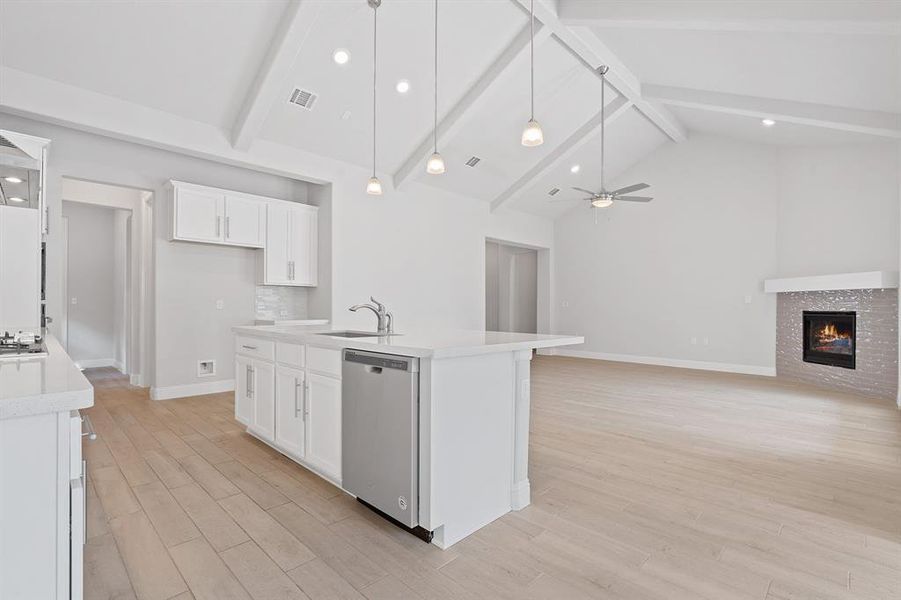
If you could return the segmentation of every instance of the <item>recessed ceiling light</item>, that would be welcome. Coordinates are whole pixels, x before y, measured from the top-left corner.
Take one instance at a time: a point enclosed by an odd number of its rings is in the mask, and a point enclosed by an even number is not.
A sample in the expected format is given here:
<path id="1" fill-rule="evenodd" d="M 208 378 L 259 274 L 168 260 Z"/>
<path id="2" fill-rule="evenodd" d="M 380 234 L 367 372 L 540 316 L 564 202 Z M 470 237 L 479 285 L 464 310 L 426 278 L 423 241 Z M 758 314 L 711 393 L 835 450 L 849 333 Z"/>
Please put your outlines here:
<path id="1" fill-rule="evenodd" d="M 18 197 L 9 197 L 8 199 L 12 202 L 21 203 L 25 202 L 26 201 L 22 198 Z"/>
<path id="2" fill-rule="evenodd" d="M 776 122 L 774 120 L 770 119 L 766 118 L 768 119 L 763 119 L 761 122 L 763 126 L 767 127 L 771 127 L 775 125 Z"/>
<path id="3" fill-rule="evenodd" d="M 19 184 L 17 183 L 21 183 L 24 181 L 22 179 L 14 176 L 4 177 L 5 182 L 14 183 Z"/>
<path id="4" fill-rule="evenodd" d="M 350 60 L 350 54 L 348 50 L 341 48 L 335 50 L 333 54 L 333 61 L 339 65 L 343 65 L 347 64 Z"/>
<path id="5" fill-rule="evenodd" d="M 409 92 L 410 88 L 410 83 L 407 79 L 402 79 L 397 82 L 396 87 L 397 92 L 401 94 L 405 94 Z"/>
<path id="6" fill-rule="evenodd" d="M 581 167 L 580 166 L 579 164 L 574 164 L 570 169 L 571 173 L 573 173 L 574 174 L 579 172 Z"/>

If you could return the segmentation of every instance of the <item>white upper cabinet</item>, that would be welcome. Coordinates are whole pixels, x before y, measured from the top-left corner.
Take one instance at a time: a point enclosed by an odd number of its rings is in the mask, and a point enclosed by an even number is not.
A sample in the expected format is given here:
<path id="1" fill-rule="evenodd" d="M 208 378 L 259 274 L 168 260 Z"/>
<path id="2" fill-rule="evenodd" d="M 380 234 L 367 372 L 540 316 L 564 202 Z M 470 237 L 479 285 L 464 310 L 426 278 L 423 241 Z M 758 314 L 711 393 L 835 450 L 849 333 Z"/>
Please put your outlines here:
<path id="1" fill-rule="evenodd" d="M 318 282 L 318 208 L 309 205 L 280 201 L 271 201 L 267 207 L 266 243 L 262 263 L 262 285 L 315 286 Z"/>
<path id="2" fill-rule="evenodd" d="M 0 206 L 0 328 L 12 331 L 21 330 L 37 332 L 40 326 L 40 306 L 41 250 L 40 213 L 37 209 L 21 208 L 10 206 Z"/>
<path id="3" fill-rule="evenodd" d="M 264 246 L 266 200 L 257 197 L 208 187 L 172 181 L 172 213 L 170 239 L 175 240 L 260 248 Z"/>
<path id="4" fill-rule="evenodd" d="M 225 195 L 225 225 L 224 229 L 225 241 L 231 244 L 254 247 L 264 247 L 265 236 L 266 203 L 256 200 L 230 194 Z"/>

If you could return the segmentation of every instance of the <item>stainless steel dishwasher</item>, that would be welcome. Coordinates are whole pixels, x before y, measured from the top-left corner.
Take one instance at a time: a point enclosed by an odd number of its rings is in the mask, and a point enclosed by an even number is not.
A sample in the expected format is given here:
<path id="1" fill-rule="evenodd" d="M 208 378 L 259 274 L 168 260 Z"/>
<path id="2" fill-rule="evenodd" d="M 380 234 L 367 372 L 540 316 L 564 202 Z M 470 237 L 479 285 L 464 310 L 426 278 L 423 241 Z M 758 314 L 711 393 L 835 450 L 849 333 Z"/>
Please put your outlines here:
<path id="1" fill-rule="evenodd" d="M 342 380 L 342 486 L 360 501 L 419 537 L 431 541 L 431 533 L 419 526 L 418 514 L 419 424 L 419 358 L 345 349 L 343 355 Z"/>

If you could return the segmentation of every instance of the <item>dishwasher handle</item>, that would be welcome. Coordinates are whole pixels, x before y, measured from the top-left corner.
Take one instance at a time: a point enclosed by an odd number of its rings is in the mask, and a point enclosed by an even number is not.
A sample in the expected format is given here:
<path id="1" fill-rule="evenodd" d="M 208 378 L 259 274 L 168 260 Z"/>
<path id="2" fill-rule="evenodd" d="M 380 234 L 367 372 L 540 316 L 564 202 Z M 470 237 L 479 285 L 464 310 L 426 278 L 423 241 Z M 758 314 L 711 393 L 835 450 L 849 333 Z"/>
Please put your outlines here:
<path id="1" fill-rule="evenodd" d="M 383 370 L 383 368 L 382 367 L 366 365 L 365 367 L 364 365 L 364 369 L 367 373 L 376 374 L 381 374 Z"/>

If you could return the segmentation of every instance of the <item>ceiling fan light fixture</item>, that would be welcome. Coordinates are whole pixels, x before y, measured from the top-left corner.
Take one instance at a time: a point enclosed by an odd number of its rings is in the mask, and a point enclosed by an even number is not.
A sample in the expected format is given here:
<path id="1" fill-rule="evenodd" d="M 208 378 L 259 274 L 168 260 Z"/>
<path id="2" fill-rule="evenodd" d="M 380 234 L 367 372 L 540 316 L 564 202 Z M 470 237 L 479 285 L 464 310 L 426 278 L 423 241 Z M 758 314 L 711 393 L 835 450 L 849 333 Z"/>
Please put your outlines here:
<path id="1" fill-rule="evenodd" d="M 372 176 L 368 181 L 366 188 L 366 193 L 370 195 L 382 195 L 382 186 L 380 180 L 376 176 Z"/>
<path id="2" fill-rule="evenodd" d="M 523 146 L 530 147 L 541 145 L 544 141 L 543 132 L 540 124 L 534 119 L 530 119 L 522 133 L 521 142 Z"/>
<path id="3" fill-rule="evenodd" d="M 444 160 L 440 153 L 436 151 L 429 158 L 427 162 L 427 173 L 435 175 L 444 174 L 446 169 Z"/>
<path id="4" fill-rule="evenodd" d="M 605 208 L 610 207 L 613 203 L 613 198 L 609 196 L 605 195 L 604 196 L 598 197 L 591 200 L 591 205 L 596 208 Z"/>

